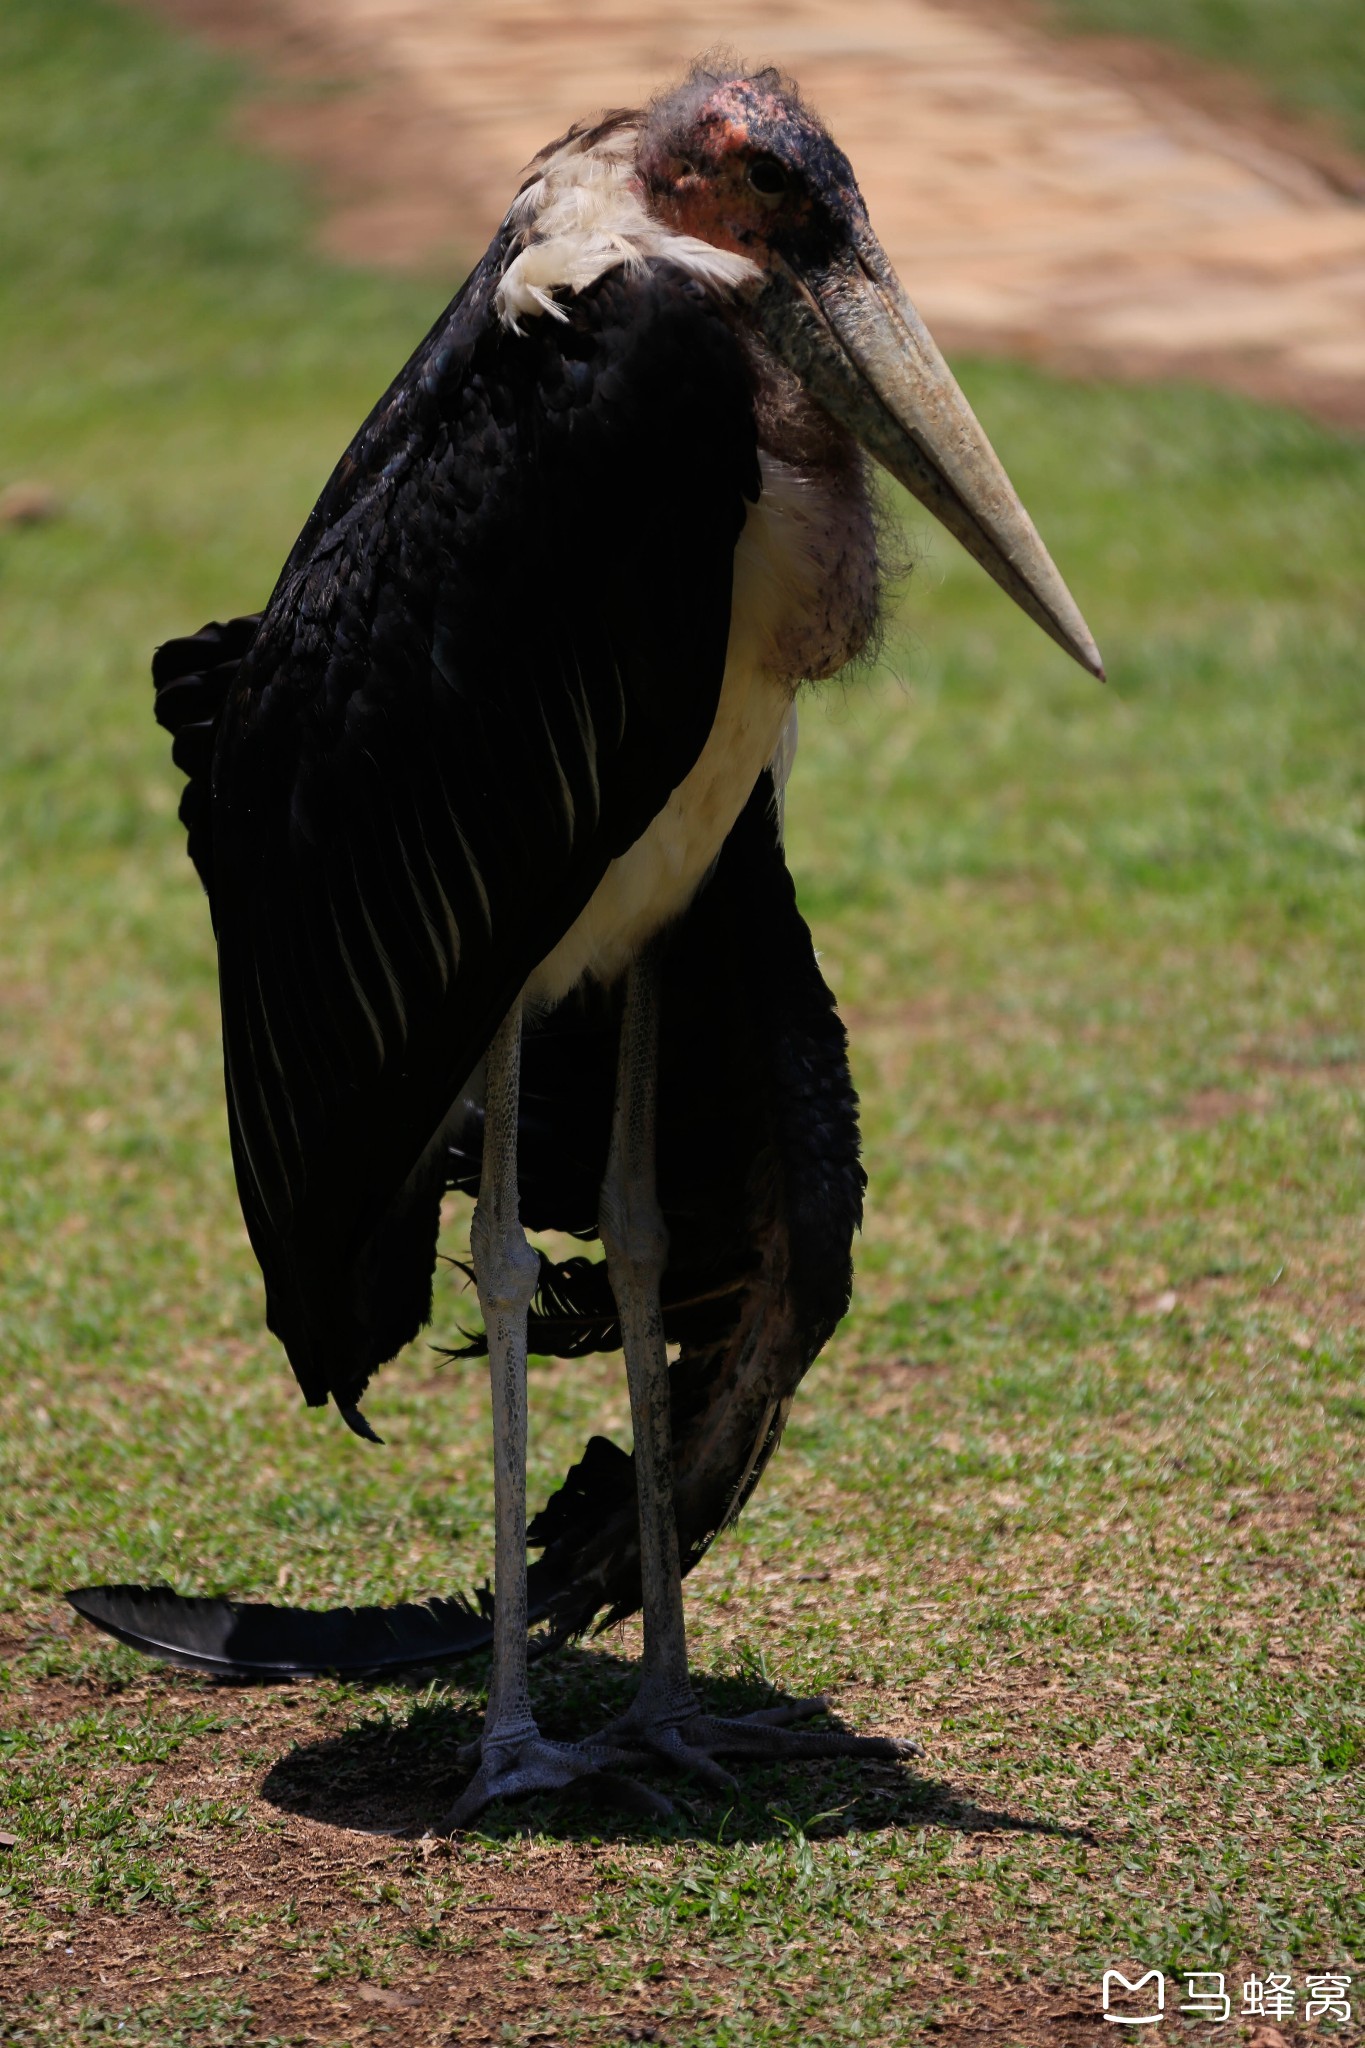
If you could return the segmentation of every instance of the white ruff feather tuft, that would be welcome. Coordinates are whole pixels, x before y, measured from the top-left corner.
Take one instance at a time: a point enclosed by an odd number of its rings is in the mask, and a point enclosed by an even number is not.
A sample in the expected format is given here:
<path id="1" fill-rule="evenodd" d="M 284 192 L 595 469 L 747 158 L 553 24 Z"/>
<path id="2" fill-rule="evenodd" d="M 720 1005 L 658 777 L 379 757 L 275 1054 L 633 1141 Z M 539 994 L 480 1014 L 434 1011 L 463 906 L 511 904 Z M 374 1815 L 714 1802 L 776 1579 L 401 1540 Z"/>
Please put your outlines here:
<path id="1" fill-rule="evenodd" d="M 747 258 L 670 228 L 647 211 L 634 176 L 635 130 L 622 126 L 585 147 L 583 138 L 573 138 L 560 147 L 514 202 L 506 220 L 519 230 L 520 248 L 504 272 L 494 298 L 503 325 L 519 333 L 522 319 L 544 314 L 563 321 L 568 316 L 555 294 L 581 292 L 614 267 L 634 269 L 650 258 L 666 258 L 713 289 L 728 290 L 759 277 L 758 267 Z"/>

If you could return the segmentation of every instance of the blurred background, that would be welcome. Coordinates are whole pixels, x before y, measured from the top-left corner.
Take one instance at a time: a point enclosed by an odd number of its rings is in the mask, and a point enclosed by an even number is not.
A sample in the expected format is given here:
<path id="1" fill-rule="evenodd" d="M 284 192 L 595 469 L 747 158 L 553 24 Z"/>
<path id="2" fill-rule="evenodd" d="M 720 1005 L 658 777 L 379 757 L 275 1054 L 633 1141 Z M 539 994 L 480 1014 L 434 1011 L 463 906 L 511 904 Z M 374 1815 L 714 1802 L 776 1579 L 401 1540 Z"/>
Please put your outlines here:
<path id="1" fill-rule="evenodd" d="M 812 1380 L 754 1508 L 690 1584 L 699 1662 L 716 1682 L 832 1691 L 854 1719 L 928 1740 L 925 1778 L 895 1792 L 825 1772 L 801 1791 L 821 1853 L 792 1849 L 761 1780 L 693 1837 L 619 1847 L 607 1893 L 583 1876 L 564 1925 L 600 1932 L 593 1990 L 565 1948 L 548 1970 L 570 2016 L 635 1998 L 645 1953 L 677 2044 L 722 2038 L 679 1988 L 699 1968 L 730 2043 L 911 2038 L 994 2012 L 1020 2042 L 1082 2039 L 1045 1987 L 1091 1983 L 1107 1962 L 1304 1969 L 1365 1951 L 1356 1860 L 1365 1676 L 1359 1631 L 1365 1126 L 1365 592 L 1365 15 L 1357 0 L 743 1 L 683 7 L 478 0 L 0 0 L 0 1495 L 10 1506 L 0 1558 L 0 1920 L 18 1940 L 8 1993 L 39 2040 L 75 2039 L 73 2013 L 119 2015 L 120 2040 L 265 2040 L 271 1997 L 326 2039 L 370 2038 L 356 1983 L 463 1984 L 464 1951 L 439 1931 L 459 1883 L 391 1844 L 380 1893 L 338 1885 L 283 1930 L 234 1906 L 241 1857 L 268 1839 L 283 1888 L 342 1829 L 436 1814 L 478 1696 L 321 1689 L 204 1726 L 204 1698 L 68 1626 L 62 1587 L 120 1577 L 299 1600 L 388 1599 L 469 1584 L 489 1563 L 483 1382 L 416 1344 L 369 1398 L 383 1454 L 297 1407 L 236 1211 L 222 1117 L 212 936 L 175 816 L 180 782 L 150 711 L 149 651 L 161 639 L 260 605 L 328 470 L 498 223 L 524 160 L 578 116 L 641 97 L 711 44 L 789 67 L 849 153 L 885 245 L 953 363 L 1099 640 L 1112 682 L 1090 684 L 939 534 L 898 500 L 915 571 L 894 597 L 882 663 L 808 699 L 787 827 L 799 894 L 853 1037 L 871 1183 L 853 1314 Z M 618 1364 L 589 1360 L 570 1375 L 535 1366 L 532 1495 L 555 1485 L 592 1427 L 626 1427 Z M 205 2020 L 149 1988 L 101 1917 L 134 1911 L 202 1973 Z M 162 1766 L 173 1753 L 199 1772 L 198 1806 L 166 1804 Z M 855 1922 L 860 1973 L 837 2007 L 822 1986 Z M 448 1344 L 471 1311 L 451 1278 L 430 1335 Z M 513 1824 L 480 1882 L 519 1868 Z M 689 1919 L 667 1888 L 685 1877 L 711 1903 Z"/>
<path id="2" fill-rule="evenodd" d="M 1365 423 L 1365 177 L 1361 165 L 1365 22 L 1350 0 L 1194 0 L 1190 3 L 1084 0 L 975 6 L 939 0 L 704 0 L 686 7 L 592 0 L 561 8 L 542 0 L 278 0 L 241 9 L 209 0 L 171 0 L 177 17 L 267 58 L 277 80 L 347 82 L 352 90 L 327 102 L 257 109 L 255 133 L 325 168 L 332 206 L 325 239 L 341 255 L 398 267 L 485 245 L 528 158 L 590 109 L 639 104 L 704 50 L 724 49 L 793 74 L 852 157 L 882 239 L 945 340 L 1099 371 L 1164 376 L 1189 370 Z"/>

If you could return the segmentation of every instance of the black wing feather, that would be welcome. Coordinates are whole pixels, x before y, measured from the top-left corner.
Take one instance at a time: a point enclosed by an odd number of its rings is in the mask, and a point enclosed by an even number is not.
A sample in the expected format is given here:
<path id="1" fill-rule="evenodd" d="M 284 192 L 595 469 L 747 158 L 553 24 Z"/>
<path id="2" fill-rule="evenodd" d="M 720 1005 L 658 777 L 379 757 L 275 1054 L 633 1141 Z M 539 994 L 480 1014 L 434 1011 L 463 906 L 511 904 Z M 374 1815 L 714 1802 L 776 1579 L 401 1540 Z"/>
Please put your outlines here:
<path id="1" fill-rule="evenodd" d="M 159 707 L 191 769 L 187 821 L 218 929 L 226 1076 L 234 1159 L 247 1226 L 266 1281 L 268 1314 L 310 1401 L 355 1402 L 374 1367 L 409 1340 L 429 1313 L 446 1118 L 508 1005 L 584 906 L 611 859 L 632 844 L 697 758 L 713 720 L 726 651 L 734 545 L 758 486 L 751 388 L 742 353 L 719 309 L 696 284 L 664 264 L 607 278 L 515 336 L 491 312 L 498 244 L 357 436 L 300 538 L 248 649 L 177 699 L 182 656 L 159 655 Z M 208 762 L 201 717 L 216 681 L 223 701 Z"/>
<path id="2" fill-rule="evenodd" d="M 211 622 L 195 634 L 167 642 L 156 650 L 152 663 L 156 718 L 173 735 L 172 758 L 188 779 L 178 812 L 188 835 L 188 852 L 207 891 L 211 887 L 212 863 L 210 779 L 215 736 L 226 695 L 259 628 L 260 614 L 251 614 L 225 623 Z"/>

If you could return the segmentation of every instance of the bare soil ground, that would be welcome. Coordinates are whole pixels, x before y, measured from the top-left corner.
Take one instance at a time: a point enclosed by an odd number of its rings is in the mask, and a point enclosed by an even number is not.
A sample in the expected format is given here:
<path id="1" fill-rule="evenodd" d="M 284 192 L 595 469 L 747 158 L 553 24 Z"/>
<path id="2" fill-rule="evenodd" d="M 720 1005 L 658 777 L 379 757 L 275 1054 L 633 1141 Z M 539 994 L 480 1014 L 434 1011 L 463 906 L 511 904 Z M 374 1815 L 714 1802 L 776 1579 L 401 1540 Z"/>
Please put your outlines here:
<path id="1" fill-rule="evenodd" d="M 737 2003 L 728 1973 L 697 1958 L 638 1954 L 639 1976 L 602 1983 L 580 1923 L 594 1893 L 621 1881 L 620 1856 L 640 1855 L 648 1832 L 603 1810 L 552 1842 L 526 1831 L 511 1860 L 429 1834 L 462 1775 L 450 1766 L 452 1726 L 477 1720 L 439 1699 L 440 1742 L 421 1721 L 400 1727 L 381 1713 L 369 1722 L 318 1686 L 243 1691 L 161 1671 L 140 1675 L 132 1686 L 52 1682 L 30 1690 L 18 1725 L 100 1714 L 131 1731 L 146 1708 L 194 1721 L 199 1730 L 159 1764 L 153 1789 L 132 1762 L 107 1771 L 99 1792 L 144 1795 L 149 1826 L 180 1822 L 179 1853 L 161 1866 L 176 1891 L 197 1890 L 196 1912 L 152 1898 L 61 1918 L 70 1848 L 56 1858 L 49 1896 L 56 1924 L 40 1931 L 7 1930 L 0 2041 L 6 2041 L 4 2011 L 28 2014 L 19 2042 L 65 2043 L 74 2006 L 133 2016 L 175 2013 L 189 2028 L 236 2019 L 225 1987 L 239 1984 L 254 2042 L 463 2044 L 663 2041 L 663 2020 L 682 1988 L 719 2022 Z M 1008 2029 L 1011 2040 L 1030 2044 L 1094 2041 L 1095 2016 L 1063 1988 L 1037 1983 L 973 2005 L 961 2024 L 934 2023 L 935 2038 L 947 2041 Z M 1028 1823 L 960 1801 L 946 1787 L 921 1783 L 908 1793 L 918 1817 L 952 1829 L 969 1858 Z M 883 1772 L 886 1826 L 908 1795 L 892 1767 Z M 213 2012 L 193 2013 L 195 1986 L 213 1988 Z M 1090 1840 L 1087 1829 L 1051 1831 Z"/>
<path id="2" fill-rule="evenodd" d="M 949 344 L 1120 376 L 1192 375 L 1295 404 L 1357 426 L 1365 416 L 1365 168 L 1314 128 L 1268 112 L 1252 89 L 1140 44 L 1112 39 L 1050 40 L 1014 8 L 971 9 L 915 0 L 701 0 L 685 9 L 633 0 L 460 0 L 160 0 L 176 19 L 256 55 L 297 89 L 256 108 L 255 136 L 321 166 L 334 204 L 326 236 L 332 249 L 374 264 L 456 263 L 484 246 L 529 156 L 578 117 L 606 105 L 637 103 L 703 49 L 730 44 L 749 62 L 777 61 L 796 75 L 852 156 L 882 238 L 930 323 Z M 352 91 L 317 94 L 318 80 L 349 81 Z"/>

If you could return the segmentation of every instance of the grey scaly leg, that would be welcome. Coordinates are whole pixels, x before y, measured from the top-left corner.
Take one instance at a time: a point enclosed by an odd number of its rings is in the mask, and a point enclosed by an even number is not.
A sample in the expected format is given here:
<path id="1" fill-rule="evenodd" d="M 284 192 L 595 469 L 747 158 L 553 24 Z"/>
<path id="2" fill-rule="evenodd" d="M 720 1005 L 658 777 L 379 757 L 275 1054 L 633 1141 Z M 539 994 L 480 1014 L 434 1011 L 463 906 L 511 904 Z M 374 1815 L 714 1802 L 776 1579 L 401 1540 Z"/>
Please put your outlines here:
<path id="1" fill-rule="evenodd" d="M 668 1233 L 657 1199 L 655 1164 L 655 1105 L 658 1031 L 657 970 L 649 952 L 629 971 L 622 1022 L 616 1094 L 607 1170 L 600 1197 L 599 1226 L 620 1321 L 630 1397 L 639 1516 L 645 1652 L 636 1710 L 669 1719 L 696 1712 L 688 1671 L 680 1562 L 673 1498 L 669 1373 L 659 1289 L 667 1259 Z"/>
<path id="2" fill-rule="evenodd" d="M 499 1029 L 487 1053 L 483 1165 L 471 1241 L 478 1297 L 488 1336 L 494 1436 L 495 1592 L 493 1659 L 487 1710 L 475 1775 L 446 1818 L 445 1828 L 461 1828 L 493 1799 L 562 1788 L 613 1760 L 607 1751 L 549 1741 L 539 1734 L 529 1699 L 527 1647 L 528 1614 L 526 1544 L 527 1312 L 538 1278 L 538 1260 L 520 1225 L 517 1173 L 517 1120 L 520 1076 L 521 1006 L 516 1003 Z M 631 1803 L 667 1812 L 667 1802 L 606 1778 L 605 1789 L 629 1790 Z"/>
<path id="3" fill-rule="evenodd" d="M 731 1720 L 704 1714 L 693 1690 L 688 1665 L 679 1550 L 674 1506 L 669 1371 L 659 1294 L 669 1242 L 656 1188 L 655 1117 L 658 1053 L 658 959 L 650 950 L 632 967 L 627 981 L 609 1159 L 600 1201 L 599 1226 L 621 1325 L 632 1414 L 640 1535 L 644 1649 L 640 1687 L 628 1714 L 605 1730 L 602 1740 L 623 1750 L 652 1753 L 720 1788 L 736 1782 L 713 1758 L 725 1754 L 768 1760 L 839 1756 L 893 1758 L 919 1753 L 903 1740 L 784 1727 L 827 1710 L 824 1698 L 800 1700 Z"/>

